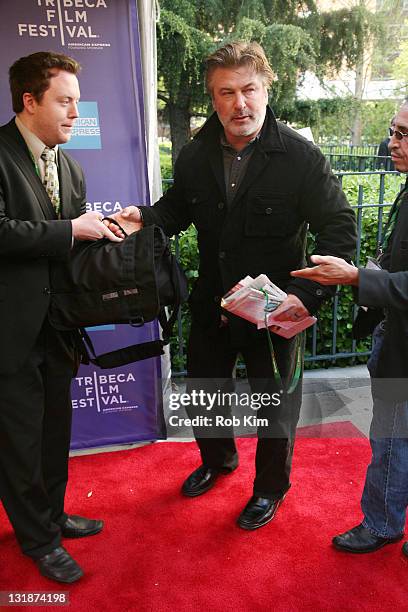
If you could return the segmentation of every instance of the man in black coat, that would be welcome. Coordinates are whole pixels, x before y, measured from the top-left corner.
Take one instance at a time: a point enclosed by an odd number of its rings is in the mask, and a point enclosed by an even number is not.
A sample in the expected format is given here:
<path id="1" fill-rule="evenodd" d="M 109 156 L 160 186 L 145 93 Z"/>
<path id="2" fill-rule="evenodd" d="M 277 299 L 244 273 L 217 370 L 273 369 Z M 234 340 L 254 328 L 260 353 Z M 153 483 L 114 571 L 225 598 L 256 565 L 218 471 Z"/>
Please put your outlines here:
<path id="1" fill-rule="evenodd" d="M 348 284 L 356 287 L 357 303 L 368 308 L 372 320 L 382 320 L 374 330 L 374 348 L 368 363 L 371 379 L 373 402 L 373 416 L 370 431 L 372 458 L 368 468 L 361 503 L 364 518 L 361 524 L 334 538 L 333 543 L 337 549 L 348 552 L 361 553 L 373 552 L 387 544 L 401 540 L 404 533 L 408 500 L 408 307 L 408 192 L 407 186 L 398 196 L 391 210 L 383 235 L 377 269 L 358 269 L 339 258 L 314 256 L 312 260 L 317 266 L 293 272 L 294 277 L 311 279 L 324 284 Z M 408 172 L 408 105 L 404 104 L 396 116 L 390 139 L 389 147 L 395 168 L 401 172 Z M 408 557 L 408 542 L 403 545 L 403 553 Z"/>
<path id="2" fill-rule="evenodd" d="M 391 159 L 389 154 L 389 150 L 390 136 L 386 137 L 379 145 L 377 153 L 378 160 L 377 161 L 377 166 L 379 169 L 384 168 L 382 169 L 394 171 L 394 165 Z M 395 120 L 395 115 L 390 122 L 390 129 L 393 129 Z"/>
<path id="3" fill-rule="evenodd" d="M 67 259 L 74 240 L 95 240 L 104 237 L 119 241 L 101 221 L 101 214 L 85 211 L 85 185 L 82 169 L 56 145 L 68 142 L 78 112 L 79 88 L 77 77 L 79 63 L 63 54 L 40 52 L 18 59 L 9 70 L 10 86 L 16 117 L 0 129 L 0 318 L 2 322 L 0 364 L 0 496 L 23 552 L 35 560 L 43 576 L 63 582 L 72 582 L 82 577 L 82 570 L 61 545 L 61 537 L 80 537 L 98 533 L 102 528 L 102 522 L 64 513 L 64 498 L 67 481 L 72 408 L 70 398 L 70 385 L 77 368 L 77 354 L 73 334 L 57 332 L 48 322 L 47 313 L 50 302 L 50 271 L 53 263 Z"/>
<path id="4" fill-rule="evenodd" d="M 350 258 L 355 248 L 356 233 L 354 216 L 338 183 L 320 150 L 283 124 L 277 122 L 268 104 L 268 89 L 274 77 L 262 48 L 256 43 L 234 42 L 220 49 L 207 59 L 207 88 L 211 95 L 215 112 L 192 141 L 183 148 L 176 162 L 173 187 L 152 207 L 128 207 L 117 219 L 131 230 L 131 222 L 161 225 L 169 236 L 181 232 L 192 223 L 197 227 L 200 257 L 199 276 L 190 298 L 192 324 L 189 341 L 187 366 L 191 389 L 204 389 L 213 393 L 232 390 L 231 378 L 239 352 L 244 358 L 252 391 L 272 395 L 281 391 L 279 373 L 287 388 L 301 378 L 303 337 L 288 339 L 273 334 L 273 348 L 278 368 L 273 367 L 266 332 L 241 318 L 221 311 L 220 298 L 246 275 L 257 276 L 263 272 L 289 295 L 276 313 L 281 319 L 295 321 L 316 312 L 323 301 L 333 290 L 309 281 L 291 280 L 289 271 L 304 264 L 307 225 L 316 236 L 316 251 Z M 237 521 L 243 529 L 257 529 L 271 520 L 290 487 L 290 474 L 295 432 L 301 401 L 301 380 L 291 394 L 283 393 L 279 406 L 268 405 L 257 412 L 257 416 L 266 420 L 268 425 L 259 429 L 253 494 Z M 239 465 L 232 428 L 226 425 L 217 429 L 195 428 L 195 434 L 201 452 L 202 464 L 184 482 L 182 489 L 184 495 L 192 497 L 203 494 L 213 486 L 221 473 L 230 473 Z M 225 419 L 231 416 L 230 405 L 216 406 Z M 201 405 L 192 415 L 214 416 Z"/>

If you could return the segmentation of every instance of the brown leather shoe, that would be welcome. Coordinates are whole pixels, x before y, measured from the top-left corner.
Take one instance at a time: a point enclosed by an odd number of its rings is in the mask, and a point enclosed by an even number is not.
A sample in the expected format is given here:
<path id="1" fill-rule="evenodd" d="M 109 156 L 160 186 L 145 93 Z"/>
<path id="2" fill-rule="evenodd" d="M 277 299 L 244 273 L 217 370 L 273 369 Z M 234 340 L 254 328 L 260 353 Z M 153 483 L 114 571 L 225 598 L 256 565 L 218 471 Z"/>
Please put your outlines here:
<path id="1" fill-rule="evenodd" d="M 103 527 L 103 521 L 90 519 L 76 515 L 68 515 L 65 523 L 61 527 L 61 531 L 64 538 L 77 538 L 90 536 L 99 533 Z"/>
<path id="2" fill-rule="evenodd" d="M 52 580 L 65 583 L 72 583 L 80 579 L 83 575 L 82 569 L 64 548 L 60 546 L 49 553 L 38 559 L 35 562 L 41 574 L 46 577 Z"/>

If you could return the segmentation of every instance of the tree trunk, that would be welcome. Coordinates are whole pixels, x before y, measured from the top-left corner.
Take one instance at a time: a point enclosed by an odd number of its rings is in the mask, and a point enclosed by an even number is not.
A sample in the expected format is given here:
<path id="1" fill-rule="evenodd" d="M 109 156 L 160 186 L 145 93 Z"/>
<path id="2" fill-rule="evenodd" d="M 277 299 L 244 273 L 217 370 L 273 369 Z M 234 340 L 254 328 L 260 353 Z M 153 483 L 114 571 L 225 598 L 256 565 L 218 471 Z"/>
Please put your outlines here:
<path id="1" fill-rule="evenodd" d="M 364 50 L 356 66 L 356 73 L 354 97 L 358 102 L 354 116 L 352 131 L 352 145 L 361 145 L 362 137 L 362 129 L 363 129 L 361 117 L 361 104 L 363 100 L 365 87 L 371 81 L 373 47 L 373 40 L 369 38 L 366 41 Z M 367 8 L 369 3 L 364 0 L 360 0 L 359 5 Z"/>
<path id="2" fill-rule="evenodd" d="M 172 103 L 168 103 L 167 108 L 168 109 L 172 147 L 172 161 L 173 167 L 180 151 L 183 146 L 189 142 L 191 136 L 190 125 L 190 113 L 188 108 L 181 108 Z"/>
<path id="3" fill-rule="evenodd" d="M 355 90 L 354 95 L 356 100 L 361 103 L 363 97 L 364 89 L 364 60 L 360 61 L 356 68 Z M 352 130 L 352 145 L 361 145 L 362 128 L 361 115 L 361 109 L 360 104 L 358 104 L 355 111 Z"/>

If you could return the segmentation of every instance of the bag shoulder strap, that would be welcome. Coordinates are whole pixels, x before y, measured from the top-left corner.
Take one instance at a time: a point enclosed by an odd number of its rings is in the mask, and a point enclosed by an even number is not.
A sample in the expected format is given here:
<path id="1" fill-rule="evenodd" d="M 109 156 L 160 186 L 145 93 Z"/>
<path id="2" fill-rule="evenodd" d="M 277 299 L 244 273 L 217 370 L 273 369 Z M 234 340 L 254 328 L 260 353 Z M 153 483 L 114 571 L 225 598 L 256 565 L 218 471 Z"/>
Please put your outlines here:
<path id="1" fill-rule="evenodd" d="M 171 256 L 171 277 L 174 290 L 174 302 L 171 315 L 167 319 L 166 313 L 166 309 L 162 307 L 159 312 L 158 319 L 162 328 L 163 342 L 168 345 L 173 329 L 173 328 L 178 316 L 182 302 L 181 289 L 178 274 L 178 266 L 177 259 L 173 253 Z"/>
<path id="2" fill-rule="evenodd" d="M 91 339 L 85 328 L 80 328 L 79 333 L 82 340 L 82 348 L 81 353 L 82 357 L 82 363 L 89 366 L 89 362 L 103 369 L 107 369 L 117 367 L 148 358 L 159 356 L 164 354 L 163 348 L 167 343 L 162 340 L 157 340 L 133 345 L 102 354 L 97 356 Z"/>

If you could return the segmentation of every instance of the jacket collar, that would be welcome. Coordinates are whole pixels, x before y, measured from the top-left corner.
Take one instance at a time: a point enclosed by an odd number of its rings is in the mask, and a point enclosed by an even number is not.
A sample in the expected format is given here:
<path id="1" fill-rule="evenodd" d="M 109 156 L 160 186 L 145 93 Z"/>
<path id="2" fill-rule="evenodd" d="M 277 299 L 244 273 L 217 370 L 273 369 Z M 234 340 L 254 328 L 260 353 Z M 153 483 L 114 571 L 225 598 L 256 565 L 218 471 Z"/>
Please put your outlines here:
<path id="1" fill-rule="evenodd" d="M 260 133 L 259 141 L 259 145 L 262 151 L 267 152 L 286 152 L 286 148 L 283 142 L 277 121 L 272 110 L 268 104 L 266 111 L 265 120 Z M 215 146 L 219 147 L 220 137 L 220 133 L 223 127 L 219 120 L 218 115 L 214 112 L 196 135 L 194 139 L 203 141 Z"/>
<path id="2" fill-rule="evenodd" d="M 264 123 L 244 177 L 231 203 L 231 210 L 240 199 L 247 189 L 256 181 L 258 176 L 269 162 L 269 153 L 285 153 L 286 149 L 281 136 L 278 123 L 277 123 L 272 111 L 268 105 Z M 209 163 L 211 167 L 221 193 L 226 198 L 224 168 L 222 156 L 222 148 L 220 144 L 220 133 L 223 128 L 215 112 L 208 120 L 194 139 L 203 141 L 207 149 Z"/>
<path id="3" fill-rule="evenodd" d="M 32 160 L 30 156 L 28 148 L 25 142 L 23 137 L 17 127 L 15 121 L 15 117 L 11 121 L 2 127 L 2 133 L 6 135 L 9 139 L 13 140 L 16 145 L 21 149 L 21 153 L 25 155 L 28 159 L 32 166 Z"/>
<path id="4" fill-rule="evenodd" d="M 12 148 L 17 162 L 21 170 L 26 177 L 37 198 L 40 207 L 46 219 L 51 219 L 56 218 L 55 211 L 49 198 L 35 169 L 35 167 L 24 139 L 17 127 L 14 118 L 1 128 L 1 134 Z"/>

